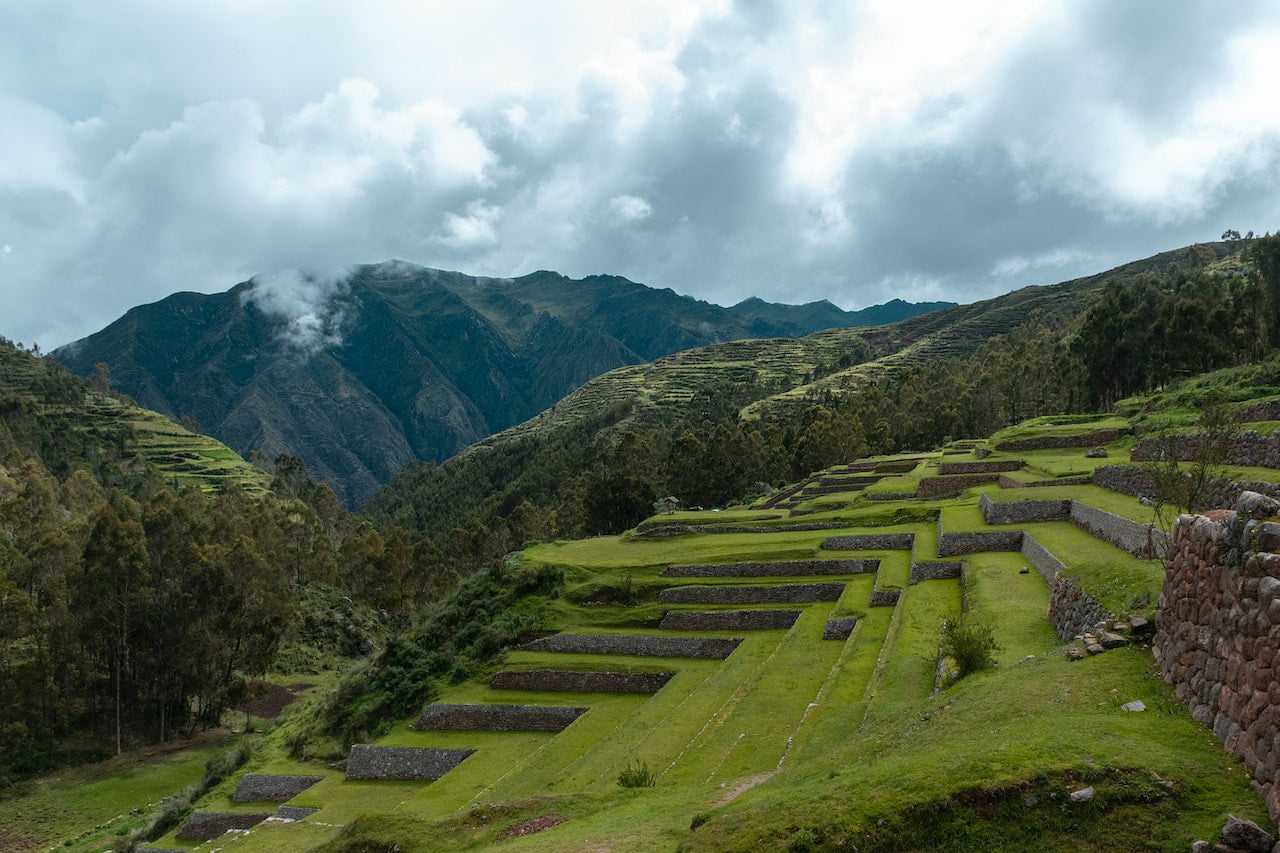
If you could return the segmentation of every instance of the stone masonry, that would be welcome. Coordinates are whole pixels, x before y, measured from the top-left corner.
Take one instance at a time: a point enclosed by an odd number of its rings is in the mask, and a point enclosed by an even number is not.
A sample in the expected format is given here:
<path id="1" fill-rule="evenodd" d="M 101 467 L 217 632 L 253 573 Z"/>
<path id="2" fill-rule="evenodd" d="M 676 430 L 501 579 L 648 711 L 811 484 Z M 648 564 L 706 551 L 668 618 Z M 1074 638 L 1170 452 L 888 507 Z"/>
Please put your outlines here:
<path id="1" fill-rule="evenodd" d="M 1217 511 L 1209 517 L 1184 515 L 1178 520 L 1159 607 L 1153 650 L 1164 676 L 1197 720 L 1211 728 L 1229 752 L 1239 757 L 1261 793 L 1273 819 L 1280 818 L 1280 680 L 1275 674 L 1280 652 L 1280 555 L 1271 552 L 1280 547 L 1280 523 L 1248 521 L 1245 514 Z"/>

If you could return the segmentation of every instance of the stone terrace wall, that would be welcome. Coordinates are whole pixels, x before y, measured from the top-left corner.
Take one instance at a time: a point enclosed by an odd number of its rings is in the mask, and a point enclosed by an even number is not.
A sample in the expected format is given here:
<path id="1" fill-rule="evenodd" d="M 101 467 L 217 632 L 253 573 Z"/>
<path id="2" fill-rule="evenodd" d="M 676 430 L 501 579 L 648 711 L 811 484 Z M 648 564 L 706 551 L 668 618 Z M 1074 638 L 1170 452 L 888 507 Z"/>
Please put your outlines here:
<path id="1" fill-rule="evenodd" d="M 1072 504 L 1070 519 L 1076 526 L 1096 537 L 1141 558 L 1153 559 L 1169 552 L 1171 541 L 1168 534 L 1150 525 L 1144 525 L 1075 500 Z"/>
<path id="2" fill-rule="evenodd" d="M 966 462 L 940 462 L 938 468 L 940 475 L 947 475 L 978 474 L 985 473 L 1001 473 L 1019 470 L 1024 464 L 1023 460 L 998 460 L 994 461 Z"/>
<path id="3" fill-rule="evenodd" d="M 475 749 L 407 747 L 390 747 L 363 745 L 353 745 L 346 764 L 346 780 L 397 780 L 434 781 L 450 771 L 473 753 Z"/>
<path id="4" fill-rule="evenodd" d="M 412 727 L 417 730 L 514 731 L 561 731 L 589 709 L 585 707 L 529 705 L 489 705 L 433 703 L 425 708 Z"/>
<path id="5" fill-rule="evenodd" d="M 990 525 L 1002 525 L 1054 520 L 1069 520 L 1072 500 L 1010 501 L 1006 502 L 992 501 L 984 492 L 980 498 L 979 505 L 986 523 Z"/>
<path id="6" fill-rule="evenodd" d="M 1051 591 L 1048 619 L 1059 639 L 1066 642 L 1094 627 L 1099 622 L 1113 618 L 1112 614 L 1095 599 L 1090 596 L 1064 575 L 1059 575 L 1050 583 Z"/>
<path id="7" fill-rule="evenodd" d="M 880 534 L 859 534 L 828 537 L 822 544 L 821 548 L 827 550 L 909 550 L 913 547 L 914 539 L 914 533 L 882 533 Z"/>
<path id="8" fill-rule="evenodd" d="M 1201 516 L 1182 516 L 1175 527 L 1174 554 L 1169 564 L 1158 611 L 1154 654 L 1166 678 L 1197 720 L 1211 728 L 1229 752 L 1239 757 L 1264 798 L 1273 819 L 1280 818 L 1280 679 L 1275 676 L 1280 646 L 1280 555 L 1250 551 L 1245 536 L 1247 528 L 1242 515 L 1229 514 L 1220 522 Z M 1280 545 L 1280 536 L 1263 537 L 1265 546 Z"/>
<path id="9" fill-rule="evenodd" d="M 670 588 L 660 591 L 658 601 L 663 603 L 726 604 L 801 603 L 838 600 L 844 589 L 844 583 L 819 583 L 815 584 L 791 584 L 767 586 L 752 586 L 680 587 Z"/>
<path id="10" fill-rule="evenodd" d="M 190 817 L 176 835 L 177 839 L 191 841 L 207 841 L 217 838 L 229 830 L 236 829 L 242 830 L 252 828 L 268 818 L 269 814 L 256 814 L 196 811 Z"/>
<path id="11" fill-rule="evenodd" d="M 1093 477 L 1094 484 L 1107 489 L 1141 498 L 1151 499 L 1156 493 L 1155 481 L 1149 471 L 1140 466 L 1128 465 L 1098 467 Z M 1253 491 L 1273 497 L 1280 497 L 1280 484 L 1257 481 L 1234 481 L 1214 478 L 1211 482 L 1211 489 L 1205 503 L 1210 506 L 1234 506 L 1244 491 Z"/>
<path id="12" fill-rule="evenodd" d="M 922 581 L 933 580 L 960 579 L 963 567 L 960 561 L 926 561 L 924 562 L 913 562 L 911 566 L 909 585 L 914 585 Z"/>
<path id="13" fill-rule="evenodd" d="M 539 639 L 524 645 L 523 649 L 568 653 L 721 659 L 727 658 L 742 641 L 736 638 L 702 638 L 620 635 L 594 635 L 559 634 Z"/>
<path id="14" fill-rule="evenodd" d="M 1066 569 L 1065 564 L 1038 542 L 1029 534 L 1024 534 L 1021 553 L 1037 570 L 1050 588 L 1060 572 Z"/>
<path id="15" fill-rule="evenodd" d="M 1108 444 L 1124 435 L 1127 431 L 1115 428 L 1093 430 L 1088 433 L 1077 435 L 1052 435 L 1004 441 L 997 444 L 996 449 L 1002 451 L 1018 451 L 1057 448 L 1093 447 Z"/>
<path id="16" fill-rule="evenodd" d="M 1087 475 L 1068 477 L 1060 477 L 1034 481 L 1021 481 L 1003 473 L 999 478 L 998 483 L 1003 489 L 1031 488 L 1049 486 L 1066 486 L 1087 485 L 1092 482 L 1091 476 Z"/>
<path id="17" fill-rule="evenodd" d="M 766 526 L 762 525 L 756 526 L 737 524 L 717 524 L 705 525 L 670 522 L 643 523 L 637 526 L 635 535 L 651 537 L 674 536 L 692 533 L 715 534 L 798 532 L 837 529 L 848 526 L 845 522 L 834 521 Z"/>
<path id="18" fill-rule="evenodd" d="M 800 610 L 754 609 L 748 610 L 702 612 L 698 611 L 670 611 L 664 615 L 659 627 L 664 630 L 759 630 L 788 629 L 792 627 L 801 614 Z"/>
<path id="19" fill-rule="evenodd" d="M 957 493 L 973 486 L 997 482 L 1000 474 L 996 473 L 980 474 L 965 474 L 945 476 L 925 477 L 920 480 L 917 493 L 917 497 L 935 497 Z"/>
<path id="20" fill-rule="evenodd" d="M 856 626 L 857 617 L 841 617 L 843 618 L 828 619 L 825 624 L 822 636 L 822 640 L 848 640 Z"/>
<path id="21" fill-rule="evenodd" d="M 1023 535 L 1022 531 L 943 532 L 939 521 L 938 555 L 943 557 L 983 552 L 1021 551 Z"/>
<path id="22" fill-rule="evenodd" d="M 232 797 L 234 802 L 284 802 L 293 798 L 303 791 L 322 780 L 321 776 L 250 774 L 242 777 Z"/>
<path id="23" fill-rule="evenodd" d="M 491 681 L 491 687 L 498 689 L 527 690 L 550 692 L 600 692 L 654 694 L 673 676 L 674 672 L 639 673 L 608 671 L 598 672 L 540 669 L 536 670 L 509 670 L 497 672 Z"/>
<path id="24" fill-rule="evenodd" d="M 766 577 L 844 575 L 878 572 L 880 560 L 876 559 L 827 559 L 819 560 L 765 562 L 750 562 L 726 564 L 686 565 L 671 565 L 660 574 L 664 577 Z"/>
<path id="25" fill-rule="evenodd" d="M 1280 420 L 1280 400 L 1268 400 L 1240 407 L 1237 411 L 1237 415 L 1242 422 L 1270 421 Z"/>
<path id="26" fill-rule="evenodd" d="M 868 607 L 891 607 L 896 606 L 901 595 L 901 590 L 895 589 L 889 589 L 885 590 L 874 590 L 870 597 Z"/>
<path id="27" fill-rule="evenodd" d="M 1272 468 L 1280 468 L 1280 434 L 1264 435 L 1252 429 L 1241 432 L 1232 444 L 1232 448 L 1224 462 L 1230 465 L 1253 466 Z M 1190 460 L 1199 456 L 1203 438 L 1198 434 L 1191 433 L 1172 437 L 1173 451 L 1180 460 Z M 1140 442 L 1131 454 L 1132 461 L 1159 461 L 1167 443 L 1164 439 L 1149 438 Z"/>

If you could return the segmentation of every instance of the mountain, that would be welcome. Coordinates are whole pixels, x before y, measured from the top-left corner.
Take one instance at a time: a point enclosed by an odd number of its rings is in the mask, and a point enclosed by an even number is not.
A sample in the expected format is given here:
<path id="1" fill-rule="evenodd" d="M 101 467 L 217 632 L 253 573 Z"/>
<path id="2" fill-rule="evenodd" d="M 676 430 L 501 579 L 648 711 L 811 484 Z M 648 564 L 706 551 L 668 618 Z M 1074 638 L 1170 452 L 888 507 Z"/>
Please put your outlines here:
<path id="1" fill-rule="evenodd" d="M 308 280 L 296 275 L 259 277 L 217 294 L 178 293 L 156 303 L 137 307 L 98 333 L 55 351 L 51 356 L 78 374 L 89 376 L 97 363 L 107 363 L 115 389 L 168 416 L 191 416 L 208 432 L 244 455 L 254 451 L 270 458 L 287 451 L 303 458 L 313 476 L 330 483 L 345 504 L 358 504 L 415 459 L 441 460 L 490 435 L 532 417 L 595 376 L 618 367 L 646 362 L 674 352 L 739 338 L 799 336 L 833 326 L 862 324 L 889 316 L 931 310 L 943 303 L 912 304 L 899 302 L 847 313 L 825 301 L 796 307 L 749 300 L 730 309 L 608 275 L 576 280 L 545 270 L 515 279 L 482 278 L 391 261 L 359 268 L 339 280 Z"/>

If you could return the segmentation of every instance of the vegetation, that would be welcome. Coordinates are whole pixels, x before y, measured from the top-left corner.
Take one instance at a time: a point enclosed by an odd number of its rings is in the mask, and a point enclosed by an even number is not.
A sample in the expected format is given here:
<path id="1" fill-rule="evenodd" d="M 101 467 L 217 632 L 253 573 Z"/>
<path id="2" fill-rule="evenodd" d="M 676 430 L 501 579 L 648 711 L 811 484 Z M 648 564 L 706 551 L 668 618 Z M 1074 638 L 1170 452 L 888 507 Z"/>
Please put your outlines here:
<path id="1" fill-rule="evenodd" d="M 942 630 L 941 653 L 955 662 L 957 680 L 993 666 L 995 662 L 995 654 L 999 649 L 992 627 L 961 616 L 943 621 Z"/>

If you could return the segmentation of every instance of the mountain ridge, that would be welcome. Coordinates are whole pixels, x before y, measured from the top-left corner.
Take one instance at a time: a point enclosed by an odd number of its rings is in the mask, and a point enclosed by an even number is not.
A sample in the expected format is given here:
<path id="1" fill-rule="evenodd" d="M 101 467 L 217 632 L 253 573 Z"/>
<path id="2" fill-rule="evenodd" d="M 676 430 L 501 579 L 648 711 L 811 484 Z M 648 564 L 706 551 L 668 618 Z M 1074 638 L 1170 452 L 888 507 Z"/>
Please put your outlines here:
<path id="1" fill-rule="evenodd" d="M 609 275 L 573 279 L 547 270 L 511 279 L 487 278 L 392 261 L 357 267 L 336 281 L 261 275 L 216 294 L 176 293 L 157 302 L 135 307 L 101 331 L 52 352 L 51 357 L 82 376 L 91 374 L 96 363 L 107 363 L 116 389 L 136 398 L 141 405 L 174 417 L 189 416 L 242 455 L 291 453 L 302 457 L 315 477 L 329 482 L 346 505 L 359 504 L 413 460 L 442 460 L 495 433 L 530 418 L 601 373 L 715 342 L 752 337 L 796 337 L 841 323 L 854 324 L 938 306 L 901 303 L 846 313 L 828 302 L 786 307 L 760 301 L 728 308 Z"/>

